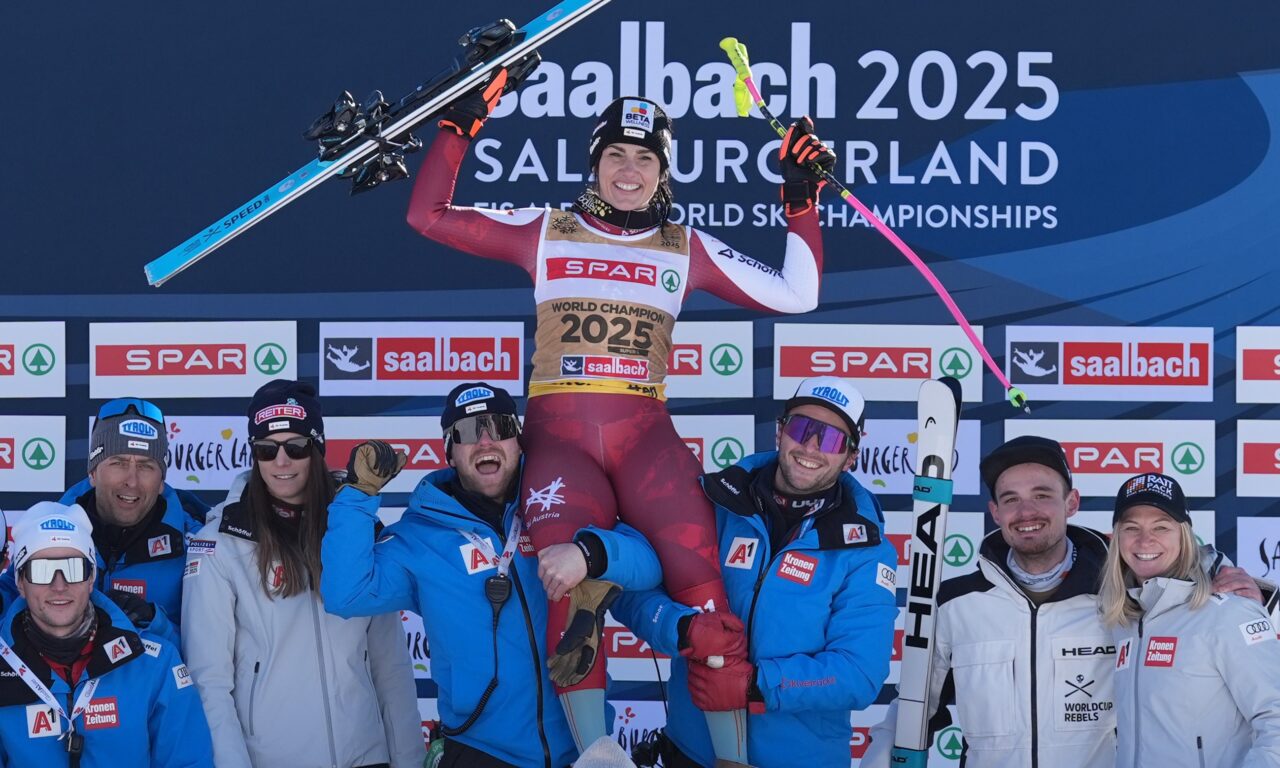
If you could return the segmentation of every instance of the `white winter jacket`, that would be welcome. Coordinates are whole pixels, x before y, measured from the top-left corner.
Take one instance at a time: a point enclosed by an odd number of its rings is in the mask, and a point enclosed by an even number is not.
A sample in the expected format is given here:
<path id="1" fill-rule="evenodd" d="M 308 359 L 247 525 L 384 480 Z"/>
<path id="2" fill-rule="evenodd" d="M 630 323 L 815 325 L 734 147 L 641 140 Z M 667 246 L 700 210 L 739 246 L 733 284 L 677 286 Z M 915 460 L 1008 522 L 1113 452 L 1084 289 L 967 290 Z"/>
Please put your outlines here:
<path id="1" fill-rule="evenodd" d="M 1257 768 L 1280 766 L 1280 643 L 1262 605 L 1234 595 L 1214 595 L 1207 604 L 1193 611 L 1187 603 L 1193 589 L 1189 581 L 1158 578 L 1130 591 L 1145 611 L 1141 621 L 1113 630 L 1113 641 L 1117 648 L 1115 681 L 1118 728 L 1117 768 Z"/>
<path id="2" fill-rule="evenodd" d="M 210 520 L 190 544 L 183 584 L 183 654 L 203 702 L 213 736 L 215 764 L 221 768 L 346 768 L 389 763 L 396 768 L 419 768 L 425 756 L 414 678 L 398 613 L 348 620 L 326 613 L 317 593 L 308 592 L 288 598 L 268 598 L 260 581 L 253 530 L 239 502 L 230 501 L 216 508 Z"/>
<path id="3" fill-rule="evenodd" d="M 945 581 L 940 591 L 930 701 L 931 730 L 937 731 L 950 722 L 945 705 L 955 701 L 966 746 L 966 768 L 1113 768 L 1115 715 L 1111 676 L 1117 648 L 1099 618 L 1096 595 L 1098 578 L 1106 552 L 1106 540 L 1091 530 L 1068 525 L 1068 533 L 1077 551 L 1076 561 L 1065 580 L 1049 601 L 1036 608 L 1005 569 L 1008 548 L 998 530 L 984 537 L 977 572 Z M 887 768 L 896 728 L 897 701 L 890 706 L 885 721 L 871 730 L 872 741 L 860 765 L 869 768 Z"/>

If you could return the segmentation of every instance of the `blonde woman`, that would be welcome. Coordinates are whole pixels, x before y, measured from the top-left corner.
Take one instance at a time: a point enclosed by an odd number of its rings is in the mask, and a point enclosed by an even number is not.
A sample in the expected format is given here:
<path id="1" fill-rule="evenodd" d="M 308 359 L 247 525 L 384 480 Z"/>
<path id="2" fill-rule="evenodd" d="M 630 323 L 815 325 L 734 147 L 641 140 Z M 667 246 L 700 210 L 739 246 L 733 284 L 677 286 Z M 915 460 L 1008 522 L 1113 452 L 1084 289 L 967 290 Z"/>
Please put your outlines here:
<path id="1" fill-rule="evenodd" d="M 1151 473 L 1129 478 L 1118 492 L 1113 520 L 1113 533 L 1102 575 L 1099 607 L 1116 643 L 1115 695 L 1117 724 L 1117 767 L 1257 768 L 1280 765 L 1280 642 L 1261 604 L 1238 596 L 1214 593 L 1200 562 L 1200 555 L 1182 489 L 1172 477 Z M 1074 681 L 1087 697 L 1088 681 Z"/>

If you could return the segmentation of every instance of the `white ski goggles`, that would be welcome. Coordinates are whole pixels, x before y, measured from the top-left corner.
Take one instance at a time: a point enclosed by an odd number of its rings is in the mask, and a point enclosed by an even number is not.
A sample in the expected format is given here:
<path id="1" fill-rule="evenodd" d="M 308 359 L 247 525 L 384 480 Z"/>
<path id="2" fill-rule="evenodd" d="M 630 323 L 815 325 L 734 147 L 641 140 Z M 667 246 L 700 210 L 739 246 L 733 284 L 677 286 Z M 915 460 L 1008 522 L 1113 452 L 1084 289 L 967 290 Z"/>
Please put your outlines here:
<path id="1" fill-rule="evenodd" d="M 57 573 L 61 572 L 66 583 L 77 584 L 86 581 L 92 577 L 94 564 L 87 557 L 66 557 L 62 558 L 31 558 L 22 565 L 19 570 L 24 579 L 32 584 L 41 585 L 52 584 Z"/>

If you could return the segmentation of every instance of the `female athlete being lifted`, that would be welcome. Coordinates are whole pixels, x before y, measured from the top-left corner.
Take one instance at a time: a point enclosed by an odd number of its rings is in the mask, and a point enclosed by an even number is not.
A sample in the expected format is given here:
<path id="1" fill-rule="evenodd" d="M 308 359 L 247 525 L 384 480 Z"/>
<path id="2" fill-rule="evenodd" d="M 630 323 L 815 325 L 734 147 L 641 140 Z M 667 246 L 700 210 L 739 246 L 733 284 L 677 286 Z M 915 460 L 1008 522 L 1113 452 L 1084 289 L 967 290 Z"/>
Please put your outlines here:
<path id="1" fill-rule="evenodd" d="M 610 529 L 619 518 L 644 533 L 662 562 L 665 588 L 673 599 L 707 612 L 694 636 L 703 646 L 692 650 L 696 658 L 744 651 L 741 623 L 729 613 L 720 575 L 712 507 L 699 486 L 700 465 L 675 431 L 665 405 L 664 382 L 674 325 L 686 295 L 699 288 L 742 307 L 778 313 L 803 313 L 817 306 L 823 255 L 815 201 L 822 182 L 809 166 L 834 167 L 835 154 L 818 140 L 808 117 L 793 123 L 780 149 L 788 232 L 781 271 L 749 258 L 702 231 L 671 223 L 671 121 L 660 106 L 645 98 L 621 97 L 605 108 L 593 130 L 588 150 L 594 178 L 569 211 L 538 208 L 495 210 L 451 206 L 454 186 L 469 143 L 511 83 L 503 70 L 480 92 L 459 100 L 448 110 L 415 184 L 407 220 L 421 234 L 458 250 L 519 265 L 533 278 L 537 321 L 523 442 L 526 450 L 524 520 L 537 551 L 572 541 L 575 532 L 588 524 Z M 550 662 L 552 679 L 579 694 L 560 697 L 584 744 L 603 734 L 604 665 L 595 663 L 604 614 L 618 587 L 589 579 L 547 588 L 553 601 L 570 585 L 569 599 L 555 602 L 548 621 L 549 649 L 565 634 Z M 589 573 L 599 573 L 598 553 L 583 545 Z"/>

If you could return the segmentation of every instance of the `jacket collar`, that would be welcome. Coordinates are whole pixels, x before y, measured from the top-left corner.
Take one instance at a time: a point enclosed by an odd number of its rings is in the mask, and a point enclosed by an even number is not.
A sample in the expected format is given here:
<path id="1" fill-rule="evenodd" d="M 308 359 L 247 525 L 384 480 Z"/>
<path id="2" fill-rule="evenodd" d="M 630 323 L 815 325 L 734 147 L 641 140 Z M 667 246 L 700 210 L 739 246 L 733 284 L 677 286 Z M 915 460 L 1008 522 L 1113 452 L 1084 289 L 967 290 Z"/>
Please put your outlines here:
<path id="1" fill-rule="evenodd" d="M 1066 532 L 1076 549 L 1076 561 L 1064 580 L 1047 602 L 1057 602 L 1081 595 L 1098 594 L 1099 580 L 1106 558 L 1107 542 L 1099 533 L 1087 528 L 1068 525 Z M 980 567 L 993 575 L 988 578 L 995 583 L 1004 583 L 1022 595 L 1021 590 L 1008 567 L 1007 562 L 1010 549 L 999 529 L 986 535 L 980 548 Z"/>
<path id="2" fill-rule="evenodd" d="M 91 486 L 87 492 L 75 499 L 85 510 L 94 527 L 93 536 L 95 547 L 104 563 L 107 555 L 113 554 L 122 562 L 132 564 L 185 557 L 184 533 L 168 523 L 168 500 L 164 493 L 158 496 L 154 506 L 136 526 L 132 526 L 127 535 L 117 542 L 111 542 L 108 537 L 120 529 L 103 521 L 96 506 L 96 494 Z"/>
<path id="3" fill-rule="evenodd" d="M 434 523 L 452 528 L 480 526 L 488 529 L 488 525 L 447 492 L 445 487 L 458 477 L 456 470 L 451 467 L 432 472 L 420 480 L 411 495 L 405 514 L 423 517 Z M 512 515 L 519 511 L 521 494 L 516 494 L 516 498 L 506 506 L 503 516 L 504 525 L 508 524 Z M 521 482 L 525 459 L 521 456 L 516 482 Z"/>
<path id="4" fill-rule="evenodd" d="M 96 588 L 91 595 L 91 602 L 98 614 L 98 624 L 86 673 L 89 678 L 100 677 L 144 656 L 148 651 L 137 631 L 120 609 Z M 52 670 L 30 642 L 21 628 L 22 614 L 28 608 L 24 598 L 17 598 L 0 619 L 0 636 L 51 691 L 55 686 Z M 0 662 L 0 707 L 34 703 L 40 700 L 7 664 Z"/>
<path id="5" fill-rule="evenodd" d="M 817 536 L 818 549 L 823 550 L 874 546 L 880 543 L 882 534 L 877 522 L 860 514 L 855 498 L 861 486 L 851 474 L 846 472 L 840 475 L 841 492 L 839 503 L 814 514 L 812 530 Z M 713 503 L 741 517 L 757 517 L 762 525 L 764 512 L 760 501 L 753 492 L 752 485 L 759 473 L 774 472 L 778 454 L 774 451 L 754 454 L 745 458 L 737 464 L 719 472 L 706 474 L 701 477 L 704 492 Z"/>
<path id="6" fill-rule="evenodd" d="M 1188 580 L 1159 577 L 1146 580 L 1141 586 L 1129 588 L 1128 592 L 1139 604 L 1144 612 L 1144 618 L 1149 620 L 1189 601 L 1196 585 Z"/>

